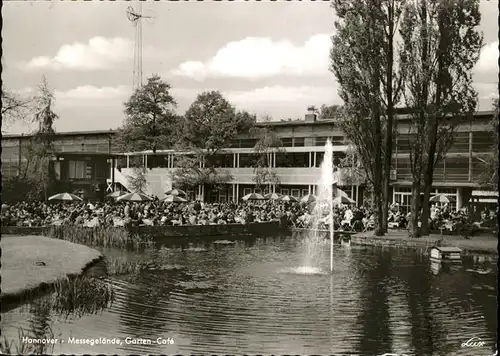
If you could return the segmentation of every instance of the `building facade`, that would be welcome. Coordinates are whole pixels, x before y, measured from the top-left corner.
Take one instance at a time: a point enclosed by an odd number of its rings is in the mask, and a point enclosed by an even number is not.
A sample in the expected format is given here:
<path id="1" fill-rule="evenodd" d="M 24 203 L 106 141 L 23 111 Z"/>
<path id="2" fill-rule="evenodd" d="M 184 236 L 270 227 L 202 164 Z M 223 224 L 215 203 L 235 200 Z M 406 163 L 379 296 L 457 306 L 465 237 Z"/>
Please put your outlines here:
<path id="1" fill-rule="evenodd" d="M 304 120 L 259 123 L 258 126 L 268 126 L 281 140 L 283 149 L 268 153 L 269 168 L 279 177 L 279 184 L 256 186 L 255 181 L 255 160 L 254 149 L 257 139 L 250 137 L 240 137 L 229 147 L 223 150 L 202 165 L 222 168 L 233 177 L 221 188 L 213 191 L 208 187 L 200 187 L 189 192 L 191 197 L 208 201 L 237 201 L 247 194 L 253 192 L 277 192 L 299 197 L 316 192 L 316 185 L 320 176 L 320 166 L 324 153 L 326 140 L 331 139 L 334 150 L 334 164 L 338 165 L 345 158 L 350 147 L 341 130 L 334 120 L 318 120 L 313 112 L 306 115 Z M 443 160 L 436 166 L 434 174 L 433 194 L 445 194 L 453 198 L 452 207 L 457 209 L 469 203 L 477 193 L 478 188 L 477 180 L 480 173 L 482 157 L 491 153 L 496 133 L 492 132 L 489 123 L 494 112 L 479 112 L 468 118 L 461 118 L 457 129 L 454 143 Z M 145 168 L 148 185 L 146 192 L 161 197 L 172 187 L 172 173 L 176 166 L 176 160 L 180 153 L 172 150 L 157 150 L 153 159 L 153 151 L 121 153 L 116 166 L 109 175 L 106 188 L 108 192 L 119 187 L 128 188 L 129 177 L 137 174 L 136 168 Z M 400 114 L 397 119 L 397 134 L 395 138 L 391 177 L 391 193 L 393 202 L 398 202 L 402 210 L 408 210 L 411 205 L 411 172 L 409 155 L 408 116 Z M 113 144 L 113 131 L 96 132 L 60 133 L 55 144 L 62 152 L 67 151 L 118 153 Z M 23 159 L 22 152 L 25 136 L 3 137 L 2 163 L 8 165 L 7 173 L 15 174 Z M 359 204 L 363 203 L 365 183 L 353 180 L 346 169 L 340 168 L 337 177 L 342 190 Z M 493 196 L 499 193 L 491 192 Z"/>

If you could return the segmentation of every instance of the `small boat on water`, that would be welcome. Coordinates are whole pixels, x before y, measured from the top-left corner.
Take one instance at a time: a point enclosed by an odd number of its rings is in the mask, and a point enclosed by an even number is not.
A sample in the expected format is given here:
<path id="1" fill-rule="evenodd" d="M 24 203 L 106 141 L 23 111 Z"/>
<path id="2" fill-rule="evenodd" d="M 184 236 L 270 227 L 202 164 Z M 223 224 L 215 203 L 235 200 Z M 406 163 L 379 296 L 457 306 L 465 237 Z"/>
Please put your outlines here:
<path id="1" fill-rule="evenodd" d="M 460 248 L 451 246 L 433 246 L 430 251 L 430 257 L 431 261 L 440 262 L 455 262 L 453 263 L 461 262 L 461 257 L 462 251 Z"/>

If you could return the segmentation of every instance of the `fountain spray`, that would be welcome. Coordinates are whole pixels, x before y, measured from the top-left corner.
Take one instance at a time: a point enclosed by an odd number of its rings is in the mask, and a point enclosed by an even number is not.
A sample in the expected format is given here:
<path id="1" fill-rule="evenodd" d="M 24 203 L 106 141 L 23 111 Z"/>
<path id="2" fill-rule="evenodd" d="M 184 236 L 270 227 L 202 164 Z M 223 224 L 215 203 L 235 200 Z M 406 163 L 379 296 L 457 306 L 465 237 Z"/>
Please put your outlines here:
<path id="1" fill-rule="evenodd" d="M 325 153 L 323 161 L 321 167 L 321 180 L 320 199 L 326 202 L 328 208 L 329 216 L 330 252 L 330 271 L 333 272 L 333 254 L 334 232 L 333 205 L 333 186 L 334 182 L 333 175 L 333 147 L 331 141 L 327 140 L 325 147 Z"/>
<path id="2" fill-rule="evenodd" d="M 325 152 L 323 160 L 321 164 L 321 175 L 317 187 L 317 194 L 316 205 L 313 212 L 313 223 L 306 241 L 306 245 L 305 268 L 310 270 L 318 260 L 322 250 L 323 242 L 322 234 L 318 234 L 318 230 L 321 228 L 319 222 L 322 221 L 329 224 L 330 244 L 330 271 L 333 272 L 333 247 L 334 237 L 333 214 L 333 186 L 334 182 L 333 175 L 333 147 L 331 141 L 327 140 L 325 147 Z"/>

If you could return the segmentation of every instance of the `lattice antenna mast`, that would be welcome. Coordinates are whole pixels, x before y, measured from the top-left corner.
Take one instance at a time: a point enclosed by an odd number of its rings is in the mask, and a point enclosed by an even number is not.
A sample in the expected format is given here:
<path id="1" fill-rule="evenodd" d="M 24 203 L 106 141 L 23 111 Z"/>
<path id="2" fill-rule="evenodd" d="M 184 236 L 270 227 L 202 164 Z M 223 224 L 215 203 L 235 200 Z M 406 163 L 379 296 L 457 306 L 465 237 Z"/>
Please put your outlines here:
<path id="1" fill-rule="evenodd" d="M 141 88 L 143 84 L 142 75 L 142 19 L 152 17 L 142 15 L 142 2 L 139 0 L 137 12 L 132 6 L 128 7 L 126 12 L 128 20 L 135 26 L 135 41 L 134 56 L 133 79 L 133 85 L 134 89 Z"/>

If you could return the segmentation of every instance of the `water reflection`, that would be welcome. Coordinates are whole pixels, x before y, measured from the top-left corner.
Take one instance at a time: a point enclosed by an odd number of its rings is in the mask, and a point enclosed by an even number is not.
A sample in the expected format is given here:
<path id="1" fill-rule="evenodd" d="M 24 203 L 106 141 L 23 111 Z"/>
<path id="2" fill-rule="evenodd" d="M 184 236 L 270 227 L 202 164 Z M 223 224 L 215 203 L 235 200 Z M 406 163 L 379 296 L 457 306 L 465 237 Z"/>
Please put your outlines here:
<path id="1" fill-rule="evenodd" d="M 385 252 L 374 255 L 371 266 L 364 271 L 365 281 L 362 287 L 361 298 L 366 301 L 363 305 L 363 312 L 359 317 L 359 323 L 362 327 L 362 336 L 358 347 L 360 352 L 364 355 L 373 354 L 382 354 L 391 351 L 392 340 L 389 322 L 388 288 L 386 278 L 391 275 L 391 255 Z"/>
<path id="2" fill-rule="evenodd" d="M 470 350 L 461 349 L 460 344 L 475 335 L 485 342 L 485 351 L 491 350 L 495 341 L 497 324 L 496 315 L 496 264 L 466 258 L 463 264 L 452 268 L 442 268 L 434 275 L 428 257 L 411 251 L 354 246 L 348 251 L 339 248 L 334 251 L 334 274 L 298 274 L 292 272 L 303 263 L 304 250 L 300 237 L 290 238 L 262 238 L 222 245 L 210 242 L 195 244 L 161 245 L 152 250 L 136 253 L 109 249 L 104 251 L 116 275 L 107 278 L 115 293 L 114 303 L 100 313 L 64 319 L 62 313 L 35 303 L 2 313 L 2 326 L 12 338 L 19 326 L 42 330 L 52 323 L 53 331 L 64 338 L 70 335 L 81 338 L 90 337 L 147 338 L 155 341 L 157 337 L 173 338 L 174 345 L 142 345 L 132 344 L 78 347 L 67 344 L 56 346 L 54 353 L 133 353 L 178 354 L 201 353 L 346 354 L 350 353 L 370 355 L 392 352 L 428 355 L 470 354 Z M 318 259 L 318 269 L 329 271 L 329 246 L 325 245 Z"/>

